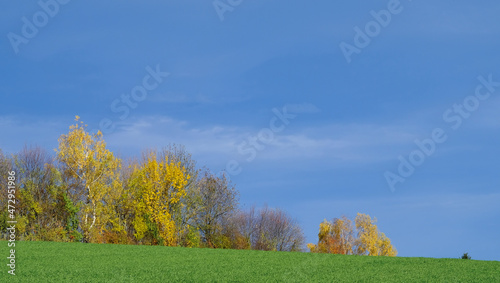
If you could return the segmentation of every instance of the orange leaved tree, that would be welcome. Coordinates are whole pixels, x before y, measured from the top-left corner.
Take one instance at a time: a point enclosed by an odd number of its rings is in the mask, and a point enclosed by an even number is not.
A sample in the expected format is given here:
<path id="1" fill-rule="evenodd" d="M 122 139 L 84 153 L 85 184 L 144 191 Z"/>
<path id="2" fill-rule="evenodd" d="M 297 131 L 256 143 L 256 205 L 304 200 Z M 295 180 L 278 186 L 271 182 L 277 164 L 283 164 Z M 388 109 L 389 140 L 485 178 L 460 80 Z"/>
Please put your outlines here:
<path id="1" fill-rule="evenodd" d="M 356 233 L 355 233 L 352 221 L 345 217 L 335 219 L 331 222 L 325 220 L 320 225 L 317 245 L 311 244 L 307 245 L 311 252 L 341 254 L 351 254 L 377 256 L 396 256 L 397 252 L 391 243 L 390 239 L 386 237 L 384 233 L 380 232 L 376 224 L 376 218 L 372 219 L 369 215 L 358 213 L 355 219 L 355 223 Z"/>

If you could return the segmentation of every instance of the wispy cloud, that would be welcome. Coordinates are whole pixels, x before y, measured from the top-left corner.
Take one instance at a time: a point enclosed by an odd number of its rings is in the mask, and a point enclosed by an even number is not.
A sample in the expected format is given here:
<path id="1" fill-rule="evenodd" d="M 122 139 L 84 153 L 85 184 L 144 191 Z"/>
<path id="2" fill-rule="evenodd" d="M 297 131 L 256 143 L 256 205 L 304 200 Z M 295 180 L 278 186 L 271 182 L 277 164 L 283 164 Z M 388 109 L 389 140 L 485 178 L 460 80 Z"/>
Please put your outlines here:
<path id="1" fill-rule="evenodd" d="M 426 138 L 432 126 L 427 128 L 422 125 L 370 123 L 329 123 L 311 126 L 292 123 L 285 131 L 276 134 L 271 142 L 263 144 L 256 162 L 280 162 L 294 160 L 328 160 L 330 164 L 346 165 L 366 164 L 390 161 L 414 147 L 414 140 L 418 138 Z M 244 160 L 248 157 L 238 151 L 240 145 L 251 137 L 257 135 L 260 129 L 254 125 L 230 126 L 222 124 L 214 124 L 203 126 L 196 126 L 190 121 L 177 119 L 167 116 L 155 115 L 132 118 L 119 124 L 115 132 L 105 136 L 105 140 L 112 149 L 128 155 L 136 155 L 146 148 L 160 148 L 171 143 L 183 144 L 192 153 L 212 162 L 224 163 L 231 159 Z M 57 138 L 68 131 L 68 126 L 74 122 L 71 118 L 66 121 L 22 117 L 0 117 L 0 131 L 16 135 L 16 141 L 23 140 L 28 143 L 35 142 L 54 148 L 57 144 Z M 314 113 L 321 111 L 315 105 L 306 104 L 288 104 L 288 108 L 299 114 L 296 119 L 300 119 L 300 114 Z M 0 147 L 13 151 L 20 150 L 20 145 L 3 138 Z M 440 149 L 442 153 L 463 149 L 466 144 L 459 147 L 452 145 L 448 148 Z M 485 118 L 483 124 L 490 126 L 499 126 L 490 120 Z M 491 115 L 499 115 L 492 111 Z"/>
<path id="2" fill-rule="evenodd" d="M 233 146 L 232 141 L 237 134 L 236 128 L 217 126 L 213 126 L 202 128 L 193 127 L 188 121 L 178 120 L 165 116 L 148 116 L 143 118 L 130 119 L 130 122 L 122 124 L 115 132 L 106 138 L 109 144 L 116 148 L 129 149 L 132 153 L 136 153 L 146 148 L 160 148 L 171 143 L 181 144 L 185 145 L 188 150 L 194 154 L 199 154 L 210 153 L 214 155 L 227 152 L 229 148 Z"/>
<path id="3" fill-rule="evenodd" d="M 405 146 L 412 143 L 413 139 L 417 137 L 408 127 L 367 124 L 333 124 L 325 126 L 287 128 L 283 133 L 277 133 L 271 143 L 263 145 L 262 153 L 258 158 L 265 162 L 280 161 L 301 158 L 338 160 L 339 163 L 368 163 L 385 161 L 393 157 L 395 153 L 387 154 L 399 146 Z M 202 127 L 195 127 L 187 121 L 179 120 L 164 116 L 149 116 L 136 119 L 122 125 L 117 131 L 106 138 L 109 144 L 117 148 L 126 148 L 134 152 L 149 147 L 161 147 L 170 143 L 178 143 L 183 144 L 194 154 L 209 155 L 220 160 L 226 161 L 230 159 L 245 159 L 238 151 L 239 145 L 250 137 L 257 135 L 259 129 L 251 126 L 232 127 L 221 125 L 214 125 Z M 316 108 L 306 105 L 296 106 L 304 112 L 317 111 Z"/>

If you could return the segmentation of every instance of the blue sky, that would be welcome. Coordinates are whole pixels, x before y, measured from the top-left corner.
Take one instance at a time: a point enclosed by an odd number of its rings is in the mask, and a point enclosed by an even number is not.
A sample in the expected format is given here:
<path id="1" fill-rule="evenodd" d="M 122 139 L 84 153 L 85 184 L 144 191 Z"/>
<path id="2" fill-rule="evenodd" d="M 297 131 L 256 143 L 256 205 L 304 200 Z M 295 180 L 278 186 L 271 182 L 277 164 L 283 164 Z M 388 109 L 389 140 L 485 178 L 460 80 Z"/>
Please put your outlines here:
<path id="1" fill-rule="evenodd" d="M 139 155 L 143 149 L 175 143 L 184 144 L 200 165 L 219 171 L 237 163 L 231 178 L 241 193 L 242 207 L 266 204 L 287 210 L 301 223 L 309 242 L 316 242 L 319 222 L 346 214 L 353 218 L 358 211 L 377 217 L 379 227 L 393 242 L 401 256 L 438 257 L 458 257 L 467 251 L 474 259 L 500 260 L 500 207 L 499 175 L 500 81 L 500 43 L 499 2 L 488 1 L 478 4 L 467 1 L 314 1 L 218 1 L 216 10 L 213 1 L 41 1 L 42 5 L 34 1 L 1 3 L 0 92 L 2 107 L 0 113 L 0 149 L 13 154 L 26 144 L 37 144 L 50 150 L 57 147 L 57 141 L 78 114 L 93 129 L 99 129 L 105 121 L 115 128 L 104 135 L 109 147 L 122 156 Z M 425 154 L 414 142 L 432 139 L 436 128 L 445 137 Z M 407 161 L 412 157 L 416 165 L 405 177 L 399 173 L 400 157 Z M 404 179 L 390 188 L 385 176 L 388 171 Z M 342 43 L 358 50 L 346 56 Z M 292 118 L 282 117 L 284 109 Z"/>

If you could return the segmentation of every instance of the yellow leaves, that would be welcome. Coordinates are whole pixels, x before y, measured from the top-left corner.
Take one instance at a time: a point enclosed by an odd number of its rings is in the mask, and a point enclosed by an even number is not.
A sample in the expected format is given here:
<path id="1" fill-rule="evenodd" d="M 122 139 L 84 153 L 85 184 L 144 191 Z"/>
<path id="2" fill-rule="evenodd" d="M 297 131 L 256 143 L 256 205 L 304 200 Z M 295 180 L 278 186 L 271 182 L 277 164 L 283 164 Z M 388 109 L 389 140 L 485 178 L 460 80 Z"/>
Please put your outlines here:
<path id="1" fill-rule="evenodd" d="M 143 229 L 142 220 L 137 219 L 148 217 L 151 222 L 158 228 L 159 236 L 163 241 L 164 245 L 174 246 L 177 245 L 176 238 L 176 232 L 177 228 L 173 219 L 172 214 L 174 206 L 177 205 L 186 194 L 185 187 L 187 184 L 189 176 L 184 173 L 185 170 L 177 163 L 169 162 L 168 158 L 159 161 L 155 152 L 150 152 L 145 158 L 140 168 L 135 167 L 131 179 L 131 186 L 135 188 L 138 193 L 137 207 L 140 208 L 140 213 L 136 214 L 136 221 L 134 226 L 138 232 L 136 237 L 142 237 L 147 230 L 142 233 Z"/>
<path id="2" fill-rule="evenodd" d="M 355 253 L 361 255 L 380 256 L 396 256 L 397 252 L 395 248 L 391 245 L 390 239 L 380 232 L 375 224 L 376 220 L 375 218 L 372 220 L 369 215 L 358 213 L 355 219 L 355 225 L 357 232 L 357 238 L 354 237 L 354 228 L 351 220 L 344 216 L 341 218 L 337 218 L 332 222 L 325 220 L 320 224 L 318 236 L 318 245 L 310 244 L 307 245 L 311 252 L 343 254 L 350 254 Z"/>
<path id="3" fill-rule="evenodd" d="M 145 232 L 147 231 L 147 227 L 146 223 L 142 217 L 136 217 L 133 221 L 133 225 L 135 229 L 135 231 L 134 236 L 137 238 L 135 239 L 141 240 L 144 236 Z"/>
<path id="4" fill-rule="evenodd" d="M 69 134 L 63 134 L 59 139 L 59 148 L 56 150 L 58 159 L 64 167 L 64 174 L 73 180 L 84 199 L 82 199 L 84 215 L 82 215 L 82 228 L 86 234 L 91 235 L 99 234 L 106 224 L 115 217 L 113 211 L 108 207 L 114 204 L 121 194 L 122 187 L 119 176 L 119 171 L 122 162 L 107 149 L 101 133 L 91 134 L 86 131 L 87 125 L 84 125 L 79 116 L 76 116 L 77 123 L 71 126 Z M 87 233 L 94 227 L 98 228 L 95 233 Z"/>
<path id="5" fill-rule="evenodd" d="M 397 255 L 397 251 L 392 245 L 390 239 L 386 237 L 384 233 L 381 233 L 379 239 L 379 246 L 380 248 L 379 255 L 384 256 L 392 256 L 392 257 Z"/>
<path id="6" fill-rule="evenodd" d="M 325 219 L 321 224 L 320 222 L 320 227 L 318 236 L 320 241 L 322 241 L 330 232 L 332 227 L 330 222 L 329 222 Z"/>
<path id="7" fill-rule="evenodd" d="M 325 220 L 321 223 L 318 236 L 318 245 L 314 247 L 314 252 L 326 253 L 345 254 L 352 254 L 353 238 L 352 234 L 353 234 L 352 222 L 344 216 L 340 219 L 335 219 L 332 222 Z"/>
<path id="8" fill-rule="evenodd" d="M 316 252 L 317 252 L 317 246 L 315 244 L 309 243 L 308 242 L 307 247 L 311 253 Z"/>
<path id="9" fill-rule="evenodd" d="M 363 254 L 367 253 L 371 256 L 396 256 L 397 253 L 395 249 L 391 244 L 389 239 L 384 234 L 380 232 L 375 224 L 376 220 L 374 217 L 373 221 L 368 215 L 358 213 L 358 214 L 355 220 L 356 226 L 358 230 L 359 243 L 358 246 L 358 253 Z"/>
<path id="10" fill-rule="evenodd" d="M 22 216 L 17 218 L 16 219 L 17 222 L 16 227 L 17 233 L 19 233 L 19 235 L 24 234 L 26 231 L 27 225 L 29 221 L 28 222 L 27 216 Z"/>
<path id="11" fill-rule="evenodd" d="M 42 212 L 42 208 L 38 202 L 34 202 L 33 205 L 33 210 L 34 210 L 36 214 L 41 214 Z"/>

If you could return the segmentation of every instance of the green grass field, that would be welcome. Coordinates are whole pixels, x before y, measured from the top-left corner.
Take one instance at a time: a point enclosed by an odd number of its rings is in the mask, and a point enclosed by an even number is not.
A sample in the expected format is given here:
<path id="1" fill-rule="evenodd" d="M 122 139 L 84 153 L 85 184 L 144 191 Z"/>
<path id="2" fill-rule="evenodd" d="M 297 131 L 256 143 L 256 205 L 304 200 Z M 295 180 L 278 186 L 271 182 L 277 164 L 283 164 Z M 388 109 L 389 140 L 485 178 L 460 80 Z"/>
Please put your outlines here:
<path id="1" fill-rule="evenodd" d="M 5 241 L 0 241 L 2 264 L 0 282 L 226 282 L 414 282 L 500 282 L 500 261 L 481 261 L 454 259 L 410 258 L 397 258 L 298 253 L 177 248 L 152 246 L 136 246 L 71 243 L 37 242 L 16 242 L 16 276 L 8 275 L 7 258 L 9 250 Z"/>

